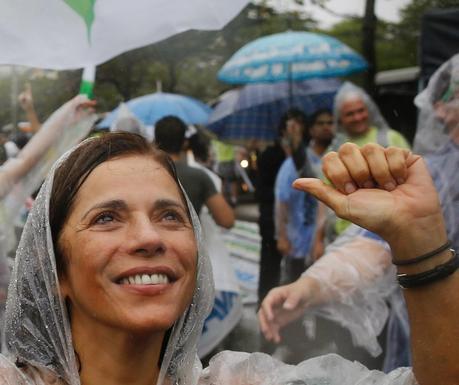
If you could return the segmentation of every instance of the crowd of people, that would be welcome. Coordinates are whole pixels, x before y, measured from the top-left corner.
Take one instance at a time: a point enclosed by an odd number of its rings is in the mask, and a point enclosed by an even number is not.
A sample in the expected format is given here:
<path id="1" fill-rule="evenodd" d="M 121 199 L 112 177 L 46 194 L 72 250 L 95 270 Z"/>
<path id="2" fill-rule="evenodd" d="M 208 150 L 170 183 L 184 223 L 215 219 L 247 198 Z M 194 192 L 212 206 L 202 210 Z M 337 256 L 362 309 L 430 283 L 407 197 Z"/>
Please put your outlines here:
<path id="1" fill-rule="evenodd" d="M 408 151 L 409 145 L 402 135 L 390 129 L 374 102 L 358 87 L 346 82 L 337 93 L 334 105 L 333 122 L 330 114 L 326 117 L 335 136 L 318 155 L 322 155 L 322 170 L 314 170 L 314 159 L 309 156 L 316 140 L 311 131 L 309 152 L 301 148 L 302 162 L 298 162 L 295 141 L 288 132 L 280 131 L 281 140 L 287 138 L 286 159 L 278 169 L 272 205 L 290 207 L 290 212 L 286 213 L 286 209 L 278 211 L 273 234 L 277 234 L 277 251 L 272 258 L 264 248 L 261 263 L 266 265 L 260 269 L 260 322 L 265 337 L 278 343 L 283 339 L 291 354 L 283 357 L 293 362 L 323 349 L 341 354 L 349 359 L 364 362 L 367 366 L 388 371 L 401 366 L 409 366 L 412 362 L 409 346 L 410 334 L 406 305 L 397 284 L 391 263 L 391 251 L 379 237 L 354 225 L 340 215 L 336 216 L 320 202 L 317 210 L 311 205 L 304 206 L 308 199 L 295 199 L 295 189 L 290 186 L 295 178 L 311 175 L 333 185 L 344 194 L 352 194 L 360 188 L 374 189 L 378 186 L 392 192 L 404 178 L 393 174 L 389 179 L 376 175 L 368 179 L 368 166 L 361 169 L 341 180 L 336 180 L 335 174 L 341 170 L 327 165 L 338 157 L 342 159 L 342 167 L 348 168 L 361 159 L 354 152 L 360 147 L 365 160 L 387 157 L 387 153 L 401 149 Z M 459 57 L 456 55 L 443 65 L 431 79 L 428 86 L 415 100 L 420 112 L 419 124 L 414 143 L 415 151 L 424 155 L 431 175 L 439 193 L 451 245 L 457 250 L 459 213 L 458 178 L 453 170 L 458 164 L 458 146 L 457 71 Z M 298 239 L 299 233 L 306 239 L 304 249 L 298 255 L 300 279 L 289 274 L 288 257 Z M 288 285 L 279 287 L 279 273 L 269 283 L 273 289 L 266 296 L 267 288 L 265 283 L 270 276 L 269 267 L 278 273 L 282 256 L 286 257 L 286 278 L 283 283 Z M 318 212 L 312 223 L 314 239 L 308 239 L 307 231 L 296 231 L 311 222 L 303 216 Z M 298 340 L 299 330 L 294 321 L 298 320 L 303 329 L 313 330 L 307 343 Z M 289 167 L 292 173 L 290 180 L 285 179 L 285 171 Z M 260 228 L 270 222 L 260 216 Z M 285 231 L 285 223 L 293 225 L 290 231 Z M 377 146 L 387 147 L 385 156 Z M 310 127 L 314 127 L 316 116 L 312 116 Z M 359 346 L 365 347 L 369 354 L 362 352 Z M 291 196 L 283 194 L 282 189 L 289 191 Z M 274 347 L 265 343 L 268 352 Z"/>
<path id="2" fill-rule="evenodd" d="M 335 97 L 334 110 L 320 109 L 308 117 L 298 108 L 289 109 L 279 124 L 277 140 L 258 157 L 257 197 L 259 202 L 261 243 L 258 317 L 264 340 L 260 349 L 269 354 L 225 351 L 213 357 L 204 370 L 198 358 L 201 337 L 221 291 L 232 291 L 222 284 L 214 265 L 229 263 L 214 256 L 225 249 L 215 229 L 233 227 L 235 220 L 234 152 L 223 158 L 219 169 L 228 186 L 208 167 L 210 141 L 172 115 L 157 121 L 153 138 L 147 136 L 138 120 L 130 116 L 112 126 L 110 134 L 90 135 L 95 122 L 94 103 L 81 95 L 70 100 L 41 125 L 36 116 L 30 86 L 19 98 L 30 124 L 27 144 L 12 135 L 2 137 L 0 176 L 0 278 L 2 310 L 0 384 L 187 384 L 200 384 L 365 383 L 401 385 L 456 384 L 459 377 L 457 359 L 459 266 L 459 182 L 456 170 L 459 165 L 459 54 L 441 66 L 415 102 L 421 112 L 414 145 L 415 155 L 402 135 L 391 129 L 368 94 L 352 83 L 344 83 Z M 15 240 L 16 220 L 24 205 L 30 210 L 18 244 Z M 289 366 L 270 356 L 280 343 L 294 353 L 282 357 Z M 15 261 L 10 274 L 8 258 Z"/>

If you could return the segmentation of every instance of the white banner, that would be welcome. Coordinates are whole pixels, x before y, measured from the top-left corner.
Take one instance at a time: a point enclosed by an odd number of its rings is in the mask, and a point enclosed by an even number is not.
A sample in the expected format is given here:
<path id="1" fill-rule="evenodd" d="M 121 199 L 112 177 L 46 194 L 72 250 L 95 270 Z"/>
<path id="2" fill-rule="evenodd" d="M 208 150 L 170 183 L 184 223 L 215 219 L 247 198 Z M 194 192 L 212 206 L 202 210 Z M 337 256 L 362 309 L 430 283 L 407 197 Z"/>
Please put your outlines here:
<path id="1" fill-rule="evenodd" d="M 190 29 L 211 30 L 219 29 L 240 12 L 249 1 L 244 0 L 68 0 L 4 0 L 0 4 L 0 64 L 15 64 L 54 69 L 74 69 L 102 63 L 123 52 L 159 41 L 173 35 Z"/>

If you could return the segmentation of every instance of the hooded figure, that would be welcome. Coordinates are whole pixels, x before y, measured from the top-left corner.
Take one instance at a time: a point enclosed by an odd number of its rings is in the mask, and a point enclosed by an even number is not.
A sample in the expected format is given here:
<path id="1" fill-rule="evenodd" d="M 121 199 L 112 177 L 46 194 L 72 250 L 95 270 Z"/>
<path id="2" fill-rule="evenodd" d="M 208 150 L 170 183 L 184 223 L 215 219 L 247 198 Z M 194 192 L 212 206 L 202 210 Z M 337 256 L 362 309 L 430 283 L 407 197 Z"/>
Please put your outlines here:
<path id="1" fill-rule="evenodd" d="M 404 137 L 399 133 L 391 129 L 375 103 L 367 93 L 361 88 L 349 82 L 345 82 L 340 88 L 335 96 L 333 113 L 337 130 L 337 134 L 331 146 L 332 151 L 336 151 L 343 142 L 351 141 L 361 146 L 367 143 L 377 143 L 384 147 L 393 146 L 408 148 L 409 146 Z"/>
<path id="2" fill-rule="evenodd" d="M 74 349 L 67 305 L 62 294 L 60 285 L 50 222 L 50 202 L 53 189 L 53 178 L 56 171 L 73 153 L 69 152 L 62 157 L 52 169 L 42 187 L 27 221 L 17 252 L 14 269 L 9 290 L 6 315 L 6 342 L 10 361 L 2 358 L 2 365 L 10 370 L 0 372 L 0 384 L 46 384 L 57 378 L 59 383 L 74 385 L 80 384 L 78 354 Z M 196 355 L 197 342 L 201 332 L 203 323 L 213 303 L 213 283 L 210 263 L 202 248 L 201 230 L 195 213 L 188 202 L 188 209 L 191 215 L 198 252 L 196 277 L 197 281 L 191 303 L 169 332 L 167 346 L 163 352 L 158 384 L 163 384 L 166 377 L 171 383 L 195 384 L 201 372 L 201 365 Z M 87 146 L 91 141 L 101 141 L 101 146 L 112 147 L 107 152 L 113 156 L 116 152 L 115 144 L 131 134 L 114 134 L 106 139 L 88 139 L 77 147 Z"/>
<path id="3" fill-rule="evenodd" d="M 73 267 L 75 254 L 73 247 L 70 260 L 61 258 L 62 249 L 53 237 L 56 207 L 56 190 L 63 186 L 53 186 L 53 179 L 61 180 L 63 164 L 79 169 L 85 160 L 78 151 L 87 147 L 101 152 L 92 156 L 98 162 L 89 164 L 77 180 L 77 189 L 73 191 L 64 183 L 64 193 L 75 196 L 74 211 L 82 201 L 83 191 L 100 166 L 109 168 L 113 175 L 120 177 L 113 165 L 134 164 L 132 158 L 149 163 L 152 151 L 147 143 L 137 135 L 118 133 L 87 140 L 65 155 L 55 164 L 43 185 L 27 221 L 16 256 L 15 265 L 9 290 L 6 315 L 6 347 L 8 351 L 4 356 L 0 356 L 0 384 L 43 384 L 80 385 L 80 378 L 89 362 L 80 359 L 81 352 L 76 345 L 72 321 L 79 310 L 75 302 L 70 303 L 66 282 L 72 278 L 65 275 L 81 267 Z M 197 344 L 204 321 L 213 303 L 213 286 L 210 262 L 203 248 L 200 225 L 190 203 L 186 200 L 187 208 L 194 234 L 197 256 L 193 279 L 196 279 L 193 293 L 188 293 L 190 300 L 165 334 L 158 362 L 152 362 L 150 367 L 159 369 L 157 384 L 209 385 L 214 384 L 281 384 L 293 382 L 299 384 L 348 384 L 365 383 L 403 385 L 415 384 L 411 371 L 407 369 L 400 369 L 387 375 L 379 372 L 368 370 L 360 364 L 347 361 L 335 355 L 330 355 L 309 360 L 295 367 L 283 364 L 267 355 L 230 352 L 223 352 L 212 359 L 210 367 L 203 372 L 196 354 Z M 112 225 L 113 217 L 104 212 L 97 217 L 96 226 Z M 174 168 L 168 169 L 164 163 L 167 159 L 163 157 L 163 163 L 154 158 L 159 167 L 152 168 L 153 172 L 162 172 L 166 170 L 172 177 Z M 125 151 L 125 143 L 133 141 L 147 152 Z M 102 341 L 97 341 L 100 351 L 115 355 L 114 346 L 107 345 L 106 350 L 100 348 Z M 175 218 L 168 213 L 160 220 L 175 223 Z M 99 277 L 81 277 L 81 271 L 79 277 L 85 282 L 96 281 Z M 130 366 L 133 375 L 144 375 L 140 369 Z M 87 245 L 77 245 L 76 254 L 80 254 Z M 63 221 L 65 230 L 69 220 L 64 214 Z M 124 276 L 116 284 L 128 284 Z M 62 275 L 62 264 L 69 264 Z M 80 264 L 91 263 L 82 259 L 77 260 Z M 114 201 L 109 204 L 120 206 L 120 201 Z M 132 186 L 128 186 L 127 193 L 132 194 Z M 149 178 L 149 169 L 142 175 Z M 98 194 L 106 194 L 107 190 L 100 190 Z M 115 254 L 107 263 L 119 257 Z M 142 253 L 146 249 L 135 249 Z M 103 254 L 105 245 L 100 246 Z M 176 187 L 180 185 L 175 177 Z M 110 168 L 106 162 L 112 162 Z"/>
<path id="4" fill-rule="evenodd" d="M 429 170 L 432 176 L 439 195 L 449 237 L 455 249 L 459 249 L 459 175 L 458 171 L 459 167 L 459 54 L 456 54 L 439 68 L 431 78 L 426 89 L 416 97 L 415 103 L 419 110 L 418 125 L 414 143 L 414 148 L 417 153 L 425 156 Z"/>

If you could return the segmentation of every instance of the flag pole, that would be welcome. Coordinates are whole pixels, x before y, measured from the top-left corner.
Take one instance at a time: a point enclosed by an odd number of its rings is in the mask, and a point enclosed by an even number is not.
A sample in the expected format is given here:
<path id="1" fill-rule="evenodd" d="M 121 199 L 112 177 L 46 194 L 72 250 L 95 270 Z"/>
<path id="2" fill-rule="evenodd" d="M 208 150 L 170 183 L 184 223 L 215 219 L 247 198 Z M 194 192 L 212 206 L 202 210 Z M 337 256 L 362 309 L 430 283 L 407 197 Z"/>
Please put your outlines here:
<path id="1" fill-rule="evenodd" d="M 13 132 L 17 131 L 18 129 L 17 125 L 18 121 L 18 113 L 17 109 L 18 101 L 18 76 L 17 69 L 15 65 L 11 65 L 11 87 L 10 91 L 11 97 L 11 122 L 13 126 Z"/>
<path id="2" fill-rule="evenodd" d="M 96 66 L 92 65 L 90 66 L 86 66 L 83 70 L 81 84 L 79 93 L 82 94 L 86 95 L 91 99 L 93 98 L 93 94 L 96 72 Z"/>

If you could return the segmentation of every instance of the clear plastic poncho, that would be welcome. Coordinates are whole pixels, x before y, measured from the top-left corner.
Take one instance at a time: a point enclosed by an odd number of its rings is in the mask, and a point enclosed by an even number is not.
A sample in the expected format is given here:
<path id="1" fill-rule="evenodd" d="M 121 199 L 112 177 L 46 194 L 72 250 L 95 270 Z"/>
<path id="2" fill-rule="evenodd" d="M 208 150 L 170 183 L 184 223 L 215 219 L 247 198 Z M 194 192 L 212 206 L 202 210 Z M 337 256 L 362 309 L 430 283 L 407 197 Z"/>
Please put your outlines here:
<path id="1" fill-rule="evenodd" d="M 55 165 L 44 183 L 26 224 L 17 253 L 13 275 L 9 290 L 6 317 L 6 340 L 9 351 L 6 356 L 0 356 L 0 384 L 42 385 L 47 384 L 80 385 L 78 366 L 73 348 L 70 326 L 66 309 L 60 293 L 48 214 L 54 171 L 68 155 L 64 155 Z M 204 372 L 196 354 L 197 345 L 204 321 L 213 303 L 213 290 L 212 273 L 209 259 L 204 249 L 199 221 L 188 201 L 198 247 L 197 283 L 190 306 L 173 326 L 162 362 L 158 384 L 205 385 L 216 384 L 227 385 L 285 384 L 289 383 L 315 385 L 371 384 L 380 385 L 414 385 L 415 381 L 409 369 L 399 369 L 387 375 L 377 371 L 371 371 L 359 364 L 350 362 L 336 355 L 329 355 L 312 359 L 295 366 L 286 365 L 266 355 L 257 353 L 223 352 L 213 358 Z"/>
<path id="2" fill-rule="evenodd" d="M 0 319 L 3 314 L 6 291 L 9 283 L 10 275 L 7 256 L 13 253 L 17 245 L 17 234 L 16 221 L 27 198 L 38 188 L 55 161 L 65 152 L 89 134 L 97 115 L 88 113 L 88 111 L 80 109 L 80 105 L 88 101 L 86 96 L 78 95 L 66 103 L 56 111 L 45 121 L 40 129 L 15 158 L 11 158 L 0 167 Z"/>
<path id="3" fill-rule="evenodd" d="M 455 249 L 459 250 L 459 120 L 459 54 L 456 54 L 439 68 L 431 78 L 426 89 L 416 97 L 415 103 L 419 110 L 418 125 L 414 145 L 415 152 L 425 156 L 426 162 L 438 192 L 446 224 L 448 235 Z"/>
<path id="4" fill-rule="evenodd" d="M 305 312 L 304 323 L 308 334 L 312 337 L 315 333 L 315 317 L 320 316 L 335 322 L 348 330 L 352 337 L 353 344 L 364 348 L 373 356 L 377 356 L 383 352 L 377 340 L 390 316 L 398 320 L 404 336 L 408 339 L 409 333 L 409 325 L 404 316 L 405 305 L 395 278 L 396 270 L 391 261 L 391 252 L 387 243 L 372 233 L 355 225 L 352 225 L 333 242 L 327 246 L 324 255 L 307 270 L 303 274 L 319 283 L 320 289 L 313 299 L 313 305 Z"/>
<path id="5" fill-rule="evenodd" d="M 89 114 L 79 108 L 81 104 L 90 100 L 84 95 L 78 95 L 66 103 L 57 110 L 45 121 L 40 129 L 18 155 L 4 163 L 0 169 L 0 255 L 4 256 L 9 251 L 16 246 L 16 240 L 14 232 L 14 222 L 27 198 L 38 188 L 55 161 L 65 152 L 87 136 L 97 118 L 95 114 Z"/>

